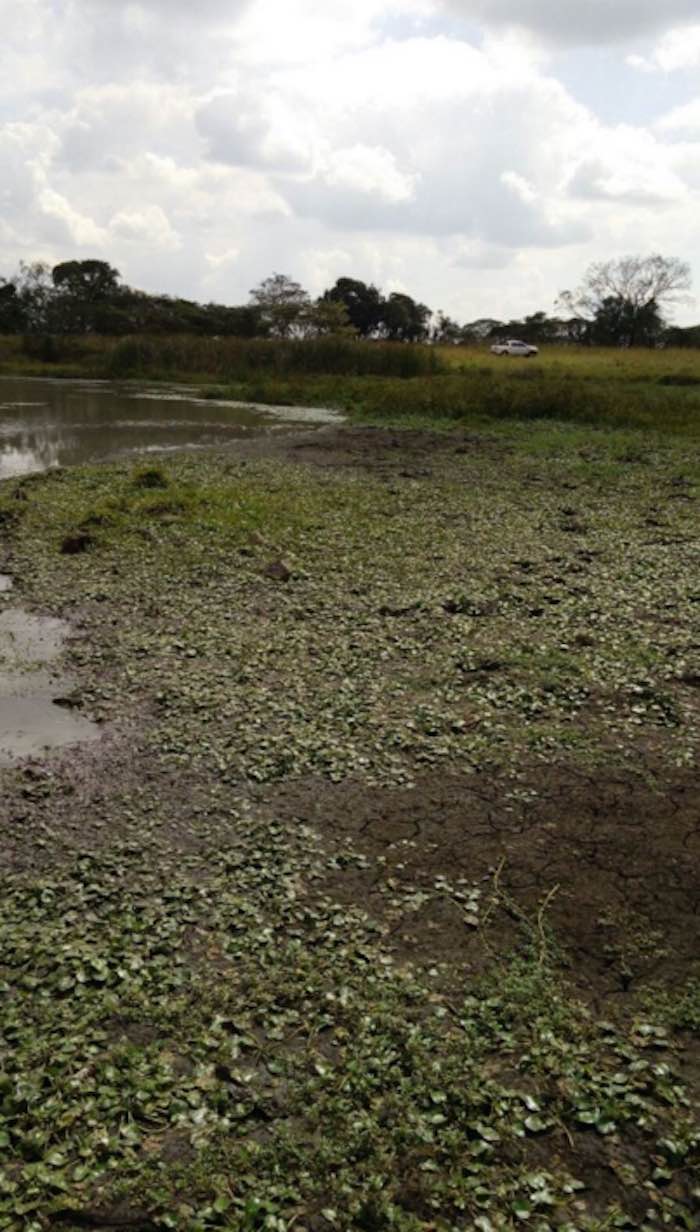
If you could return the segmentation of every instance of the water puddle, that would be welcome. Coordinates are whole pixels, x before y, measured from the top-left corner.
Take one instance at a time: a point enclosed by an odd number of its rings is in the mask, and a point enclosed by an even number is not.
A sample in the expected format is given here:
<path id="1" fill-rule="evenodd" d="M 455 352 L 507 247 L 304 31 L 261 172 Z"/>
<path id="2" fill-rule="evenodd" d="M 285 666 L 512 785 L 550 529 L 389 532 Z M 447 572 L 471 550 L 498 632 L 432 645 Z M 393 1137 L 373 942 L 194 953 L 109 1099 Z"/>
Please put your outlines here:
<path id="1" fill-rule="evenodd" d="M 157 387 L 122 386 L 103 382 L 50 380 L 35 378 L 0 377 L 0 481 L 60 467 L 122 459 L 150 452 L 235 447 L 236 440 L 269 433 L 295 425 L 311 428 L 343 422 L 343 416 L 331 409 L 253 404 L 222 399 L 203 399 L 194 389 L 169 385 Z"/>
<path id="2" fill-rule="evenodd" d="M 73 711 L 70 702 L 71 680 L 56 667 L 69 630 L 66 622 L 53 618 L 33 616 L 19 609 L 13 608 L 0 612 L 0 766 L 8 766 L 23 758 L 40 756 L 52 749 L 96 739 L 101 734 L 98 726 Z M 0 575 L 4 580 L 11 582 L 7 575 Z"/>

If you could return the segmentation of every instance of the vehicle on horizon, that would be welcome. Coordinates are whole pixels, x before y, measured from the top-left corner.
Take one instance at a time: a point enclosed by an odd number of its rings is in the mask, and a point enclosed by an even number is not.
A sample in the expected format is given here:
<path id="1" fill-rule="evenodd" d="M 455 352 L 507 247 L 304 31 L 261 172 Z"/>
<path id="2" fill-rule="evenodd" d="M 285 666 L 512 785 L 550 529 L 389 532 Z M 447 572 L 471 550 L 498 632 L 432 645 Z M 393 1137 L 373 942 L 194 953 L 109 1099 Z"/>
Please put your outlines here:
<path id="1" fill-rule="evenodd" d="M 495 355 L 510 357 L 518 357 L 529 358 L 539 353 L 538 347 L 516 339 L 511 339 L 504 341 L 500 341 L 491 346 L 491 352 Z"/>

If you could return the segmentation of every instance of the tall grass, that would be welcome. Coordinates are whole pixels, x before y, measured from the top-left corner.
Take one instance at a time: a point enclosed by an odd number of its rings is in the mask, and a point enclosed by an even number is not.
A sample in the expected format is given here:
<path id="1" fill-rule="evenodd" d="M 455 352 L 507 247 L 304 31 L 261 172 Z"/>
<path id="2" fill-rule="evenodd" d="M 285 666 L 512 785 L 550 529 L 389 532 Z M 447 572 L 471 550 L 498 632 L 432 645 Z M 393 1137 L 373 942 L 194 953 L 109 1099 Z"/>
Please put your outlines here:
<path id="1" fill-rule="evenodd" d="M 443 370 L 443 364 L 433 347 L 383 343 L 371 343 L 332 337 L 303 341 L 221 338 L 177 337 L 127 338 L 116 343 L 108 355 L 107 368 L 110 376 L 117 378 L 189 373 L 214 376 L 217 380 L 244 380 L 267 374 L 279 377 L 295 374 L 379 375 L 406 378 L 431 374 Z"/>
<path id="2" fill-rule="evenodd" d="M 104 338 L 86 335 L 30 335 L 26 336 L 0 335 L 0 374 L 8 375 L 95 376 L 104 375 L 104 367 L 107 348 Z"/>

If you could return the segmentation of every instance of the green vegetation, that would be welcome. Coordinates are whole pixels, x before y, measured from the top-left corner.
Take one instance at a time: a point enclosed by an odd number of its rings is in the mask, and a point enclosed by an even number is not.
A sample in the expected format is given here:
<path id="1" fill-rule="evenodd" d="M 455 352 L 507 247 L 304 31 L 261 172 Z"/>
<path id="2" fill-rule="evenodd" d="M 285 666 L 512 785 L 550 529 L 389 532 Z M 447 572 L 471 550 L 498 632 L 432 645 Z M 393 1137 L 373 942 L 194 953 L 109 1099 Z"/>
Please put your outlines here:
<path id="1" fill-rule="evenodd" d="M 617 350 L 586 348 L 552 348 L 536 360 L 516 361 L 491 356 L 487 350 L 366 342 L 334 337 L 307 341 L 246 339 L 213 339 L 181 336 L 114 340 L 91 338 L 37 338 L 27 349 L 19 339 L 0 338 L 0 373 L 184 382 L 199 386 L 204 397 L 286 405 L 331 406 L 357 418 L 393 422 L 440 422 L 479 426 L 494 421 L 547 419 L 610 428 L 631 428 L 696 437 L 700 430 L 700 360 L 694 350 Z"/>
<path id="2" fill-rule="evenodd" d="M 105 379 L 131 379 L 208 380 L 250 382 L 262 377 L 283 380 L 287 377 L 320 374 L 339 376 L 384 376 L 404 379 L 438 372 L 445 366 L 434 348 L 390 343 L 365 344 L 342 335 L 305 341 L 225 338 L 215 339 L 190 336 L 106 338 L 39 336 L 25 339 L 0 337 L 0 372 L 30 375 L 86 376 Z"/>
<path id="3" fill-rule="evenodd" d="M 677 258 L 654 255 L 629 256 L 590 265 L 578 290 L 561 292 L 557 305 L 564 315 L 551 317 L 542 311 L 532 312 L 519 321 L 484 318 L 462 325 L 442 312 L 435 313 L 403 291 L 384 294 L 374 285 L 344 275 L 314 301 L 301 284 L 283 274 L 275 273 L 251 290 L 247 305 L 201 304 L 173 296 L 151 295 L 120 284 L 120 272 L 103 260 L 68 260 L 52 268 L 43 262 L 21 263 L 18 271 L 11 279 L 0 277 L 0 334 L 22 333 L 29 337 L 50 336 L 189 334 L 199 336 L 290 339 L 315 339 L 330 336 L 411 343 L 468 344 L 517 335 L 532 343 L 654 347 L 663 344 L 696 347 L 698 327 L 673 328 L 662 314 L 685 296 L 691 285 L 689 264 Z"/>
<path id="4" fill-rule="evenodd" d="M 234 1232 L 515 1232 L 694 1229 L 698 1202 L 697 1068 L 698 978 L 692 871 L 699 738 L 697 520 L 700 467 L 683 440 L 555 423 L 500 423 L 478 434 L 349 429 L 269 441 L 270 456 L 226 454 L 59 472 L 4 487 L 0 515 L 7 561 L 23 604 L 75 620 L 69 658 L 75 705 L 106 725 L 105 748 L 1 773 L 0 834 L 6 861 L 0 910 L 0 1228 L 12 1232 L 108 1227 Z M 84 551 L 65 557 L 62 542 L 82 534 Z"/>
<path id="5" fill-rule="evenodd" d="M 229 340 L 225 342 L 206 339 L 124 339 L 117 343 L 109 356 L 108 367 L 109 375 L 116 378 L 147 375 L 154 371 L 165 373 L 208 373 L 221 379 L 250 380 L 261 374 L 282 377 L 292 374 L 378 375 L 405 378 L 433 373 L 441 366 L 436 353 L 429 347 L 406 347 L 398 344 L 378 343 L 370 346 L 348 338 L 331 337 L 303 342 L 262 340 Z"/>
<path id="6" fill-rule="evenodd" d="M 324 877 L 312 840 L 235 814 L 236 838 L 223 847 L 217 833 L 196 857 L 166 851 L 154 825 L 103 854 L 79 853 L 60 873 L 10 879 L 1 908 L 13 996 L 2 1019 L 9 1051 L 3 1076 L 4 1146 L 11 1165 L 0 1187 L 0 1227 L 82 1226 L 87 1212 L 118 1212 L 145 1227 L 195 1229 L 384 1228 L 581 1229 L 693 1227 L 691 1209 L 673 1195 L 697 1150 L 698 1136 L 667 1032 L 640 1020 L 623 1027 L 600 1023 L 562 987 L 559 976 L 527 949 L 447 1000 L 431 991 L 429 978 L 394 967 L 368 918 L 321 895 L 313 904 L 299 902 L 299 875 Z M 639 1156 L 617 1166 L 636 1210 L 650 1209 L 635 1223 L 580 1180 L 586 1136 L 598 1141 L 603 1155 L 638 1142 Z"/>

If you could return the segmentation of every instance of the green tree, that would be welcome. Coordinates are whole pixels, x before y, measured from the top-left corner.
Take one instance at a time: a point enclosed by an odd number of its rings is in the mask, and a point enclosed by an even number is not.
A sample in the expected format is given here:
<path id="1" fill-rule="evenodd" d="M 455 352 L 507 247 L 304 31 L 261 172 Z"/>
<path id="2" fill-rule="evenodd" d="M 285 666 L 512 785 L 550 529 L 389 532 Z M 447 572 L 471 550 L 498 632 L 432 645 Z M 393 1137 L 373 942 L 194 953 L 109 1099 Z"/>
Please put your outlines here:
<path id="1" fill-rule="evenodd" d="M 55 293 L 50 274 L 50 269 L 47 263 L 38 261 L 29 264 L 22 261 L 14 281 L 22 312 L 24 332 L 31 334 L 50 333 L 53 325 L 53 301 Z"/>
<path id="2" fill-rule="evenodd" d="M 559 335 L 561 323 L 555 318 L 551 318 L 543 311 L 538 311 L 524 317 L 520 327 L 521 335 L 525 341 L 536 344 L 554 342 Z"/>
<path id="3" fill-rule="evenodd" d="M 51 277 L 55 293 L 53 300 L 53 324 L 57 332 L 82 332 L 98 330 L 105 307 L 115 302 L 119 289 L 119 272 L 106 262 L 95 259 L 75 260 L 60 263 L 52 268 Z"/>
<path id="4" fill-rule="evenodd" d="M 237 306 L 229 306 L 210 303 L 205 306 L 204 311 L 206 315 L 206 333 L 213 335 L 252 338 L 260 335 L 261 327 L 258 310 L 254 307 L 249 305 Z"/>
<path id="5" fill-rule="evenodd" d="M 88 303 L 103 301 L 113 296 L 118 287 L 120 275 L 116 269 L 104 261 L 93 259 L 79 261 L 75 260 L 60 263 L 52 268 L 52 282 L 56 288 L 73 297 Z"/>
<path id="6" fill-rule="evenodd" d="M 251 302 L 258 312 L 263 331 L 273 337 L 280 338 L 304 337 L 307 327 L 307 315 L 310 304 L 309 296 L 299 283 L 284 275 L 275 273 L 250 292 Z"/>
<path id="7" fill-rule="evenodd" d="M 665 341 L 668 346 L 675 347 L 687 347 L 700 348 L 700 325 L 683 327 L 673 327 L 667 331 Z"/>
<path id="8" fill-rule="evenodd" d="M 664 336 L 665 325 L 655 301 L 636 307 L 628 300 L 621 296 L 607 296 L 598 307 L 595 316 L 588 329 L 589 338 L 594 345 L 609 346 L 639 346 L 648 347 L 658 345 Z"/>
<path id="9" fill-rule="evenodd" d="M 395 292 L 390 294 L 384 304 L 382 316 L 382 333 L 388 340 L 410 342 L 423 341 L 427 337 L 430 312 L 428 307 L 415 301 L 407 294 Z"/>
<path id="10" fill-rule="evenodd" d="M 361 337 L 371 337 L 379 331 L 383 320 L 384 300 L 378 288 L 372 284 L 367 284 L 360 280 L 342 276 L 336 281 L 335 285 L 324 293 L 322 300 L 343 304 L 350 324 Z"/>
<path id="11" fill-rule="evenodd" d="M 457 345 L 463 341 L 463 329 L 457 322 L 441 311 L 439 311 L 436 316 L 431 327 L 430 336 L 432 342 L 439 345 Z"/>
<path id="12" fill-rule="evenodd" d="M 468 342 L 482 343 L 492 338 L 504 336 L 507 327 L 502 321 L 492 318 L 479 318 L 474 321 L 464 325 L 462 331 L 463 341 Z"/>
<path id="13" fill-rule="evenodd" d="M 23 306 L 15 283 L 11 280 L 0 278 L 0 333 L 7 334 L 15 334 L 22 333 L 25 328 L 25 318 Z"/>
<path id="14" fill-rule="evenodd" d="M 308 335 L 315 336 L 356 337 L 357 332 L 350 322 L 347 309 L 344 303 L 321 297 L 308 306 L 305 316 Z"/>

